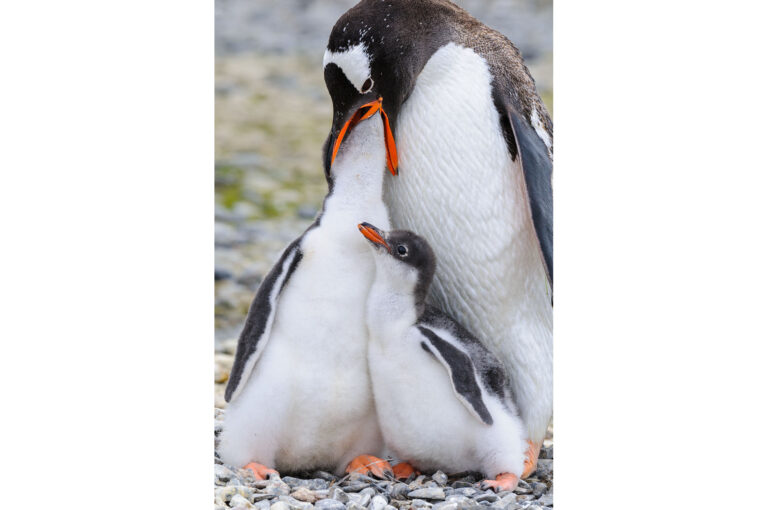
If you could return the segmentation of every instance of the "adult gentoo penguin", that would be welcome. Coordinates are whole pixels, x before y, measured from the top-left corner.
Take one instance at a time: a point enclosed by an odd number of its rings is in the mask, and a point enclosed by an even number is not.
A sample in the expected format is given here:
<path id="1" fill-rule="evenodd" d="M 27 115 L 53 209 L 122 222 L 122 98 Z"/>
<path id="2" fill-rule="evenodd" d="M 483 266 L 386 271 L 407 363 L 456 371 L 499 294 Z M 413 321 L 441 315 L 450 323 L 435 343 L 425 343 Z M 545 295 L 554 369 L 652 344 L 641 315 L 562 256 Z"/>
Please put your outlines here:
<path id="1" fill-rule="evenodd" d="M 513 490 L 523 471 L 527 448 L 526 433 L 510 395 L 503 365 L 469 332 L 447 315 L 423 302 L 435 271 L 435 256 L 427 241 L 409 231 L 384 232 L 369 223 L 362 223 L 358 227 L 375 249 L 376 275 L 368 298 L 367 315 L 370 337 L 368 360 L 380 425 L 386 443 L 400 459 L 421 470 L 443 470 L 448 472 L 479 471 L 496 480 L 486 480 L 485 484 L 501 490 Z"/>
<path id="2" fill-rule="evenodd" d="M 238 343 L 235 360 L 225 394 L 228 405 L 218 451 L 222 462 L 233 465 L 250 467 L 260 479 L 274 468 L 283 471 L 324 469 L 341 473 L 346 466 L 350 470 L 370 471 L 380 476 L 390 469 L 389 464 L 367 454 L 381 455 L 383 444 L 376 416 L 367 364 L 368 331 L 365 321 L 365 303 L 373 279 L 374 263 L 366 242 L 355 228 L 362 215 L 388 225 L 387 211 L 382 200 L 382 184 L 386 162 L 383 123 L 379 120 L 380 102 L 375 101 L 363 107 L 350 125 L 349 146 L 342 148 L 327 175 L 330 190 L 315 223 L 289 245 L 257 291 Z"/>
<path id="3" fill-rule="evenodd" d="M 385 179 L 385 197 L 394 227 L 423 233 L 440 259 L 428 299 L 473 330 L 508 368 L 514 397 L 531 442 L 525 476 L 534 469 L 539 447 L 552 415 L 552 123 L 519 52 L 506 37 L 487 27 L 447 0 L 363 0 L 340 18 L 332 29 L 324 59 L 325 79 L 335 110 L 326 156 L 326 167 L 333 161 L 333 148 L 344 135 L 341 128 L 358 105 L 380 96 L 389 119 L 388 140 L 390 167 L 400 170 L 397 179 Z"/>

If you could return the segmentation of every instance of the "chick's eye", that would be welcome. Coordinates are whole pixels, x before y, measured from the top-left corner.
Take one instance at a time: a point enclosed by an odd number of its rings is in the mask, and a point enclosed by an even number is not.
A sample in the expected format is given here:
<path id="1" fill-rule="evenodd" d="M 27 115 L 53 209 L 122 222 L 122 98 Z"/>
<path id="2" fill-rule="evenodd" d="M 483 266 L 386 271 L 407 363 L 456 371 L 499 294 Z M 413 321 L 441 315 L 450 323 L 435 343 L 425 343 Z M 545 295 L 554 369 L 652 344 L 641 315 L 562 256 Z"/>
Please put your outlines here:
<path id="1" fill-rule="evenodd" d="M 397 251 L 401 256 L 407 254 L 407 249 L 405 246 L 401 245 L 397 246 Z"/>
<path id="2" fill-rule="evenodd" d="M 373 83 L 373 81 L 370 77 L 365 80 L 365 81 L 362 86 L 362 87 L 361 91 L 364 93 L 368 92 L 372 87 Z"/>

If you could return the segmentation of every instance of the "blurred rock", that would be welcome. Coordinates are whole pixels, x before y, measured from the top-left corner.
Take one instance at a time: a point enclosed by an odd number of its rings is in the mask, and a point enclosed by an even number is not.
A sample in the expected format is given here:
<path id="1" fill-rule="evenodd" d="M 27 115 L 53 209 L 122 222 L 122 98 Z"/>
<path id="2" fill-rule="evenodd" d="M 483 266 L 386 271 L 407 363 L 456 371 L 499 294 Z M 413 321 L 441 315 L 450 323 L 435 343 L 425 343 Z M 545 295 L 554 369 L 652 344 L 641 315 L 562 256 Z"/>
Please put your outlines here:
<path id="1" fill-rule="evenodd" d="M 412 491 L 408 493 L 408 498 L 433 499 L 445 500 L 445 494 L 442 488 L 424 488 Z"/>

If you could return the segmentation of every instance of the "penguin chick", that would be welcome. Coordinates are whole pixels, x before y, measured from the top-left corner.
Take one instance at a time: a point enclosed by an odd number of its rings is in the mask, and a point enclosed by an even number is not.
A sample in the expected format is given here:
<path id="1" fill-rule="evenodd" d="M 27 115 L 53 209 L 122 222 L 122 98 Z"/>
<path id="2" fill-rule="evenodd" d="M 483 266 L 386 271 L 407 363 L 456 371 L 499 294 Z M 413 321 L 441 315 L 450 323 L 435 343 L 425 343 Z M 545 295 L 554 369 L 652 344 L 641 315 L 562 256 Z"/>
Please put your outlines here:
<path id="1" fill-rule="evenodd" d="M 425 239 L 409 231 L 385 232 L 366 222 L 357 226 L 373 247 L 376 273 L 368 299 L 367 316 L 370 339 L 368 358 L 378 416 L 385 443 L 399 457 L 420 470 L 430 471 L 438 469 L 449 472 L 479 471 L 496 480 L 485 480 L 485 486 L 512 491 L 523 471 L 527 448 L 526 431 L 510 395 L 508 381 L 503 366 L 480 341 L 448 315 L 424 303 L 436 266 L 435 255 Z"/>
<path id="2" fill-rule="evenodd" d="M 307 230 L 287 247 L 256 293 L 240 337 L 225 395 L 228 404 L 218 450 L 222 462 L 240 467 L 247 463 L 258 479 L 275 469 L 291 472 L 323 469 L 341 474 L 346 466 L 382 476 L 391 469 L 387 463 L 368 454 L 356 460 L 355 455 L 364 453 L 380 455 L 383 444 L 376 415 L 367 363 L 368 334 L 365 319 L 365 303 L 373 279 L 374 263 L 366 242 L 354 227 L 361 215 L 371 215 L 386 225 L 389 219 L 382 198 L 382 184 L 387 158 L 379 100 L 362 106 L 348 121 L 349 142 L 340 148 L 335 163 L 326 174 L 330 186 L 321 213 Z"/>

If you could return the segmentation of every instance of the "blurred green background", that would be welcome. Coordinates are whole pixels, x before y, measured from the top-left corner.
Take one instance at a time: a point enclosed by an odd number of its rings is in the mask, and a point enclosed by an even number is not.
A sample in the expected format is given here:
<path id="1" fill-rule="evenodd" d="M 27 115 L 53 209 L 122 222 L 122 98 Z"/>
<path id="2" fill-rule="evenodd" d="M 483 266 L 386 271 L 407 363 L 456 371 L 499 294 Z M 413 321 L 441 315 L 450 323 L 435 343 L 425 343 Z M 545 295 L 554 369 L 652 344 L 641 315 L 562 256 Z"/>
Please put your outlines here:
<path id="1" fill-rule="evenodd" d="M 229 370 L 234 344 L 256 288 L 284 247 L 309 225 L 321 205 L 326 188 L 321 161 L 321 148 L 330 127 L 331 103 L 323 81 L 322 58 L 329 34 L 337 18 L 358 2 L 350 0 L 284 0 L 280 2 L 245 0 L 216 0 L 215 125 L 215 294 L 217 407 L 225 406 L 220 395 Z M 552 0 L 467 0 L 456 2 L 477 18 L 506 35 L 521 51 L 548 108 L 552 113 Z"/>

